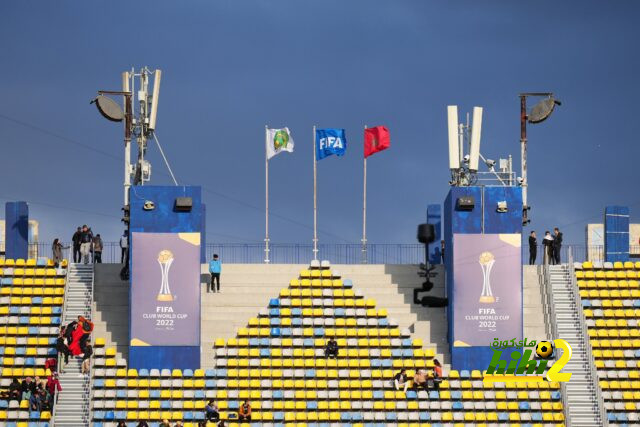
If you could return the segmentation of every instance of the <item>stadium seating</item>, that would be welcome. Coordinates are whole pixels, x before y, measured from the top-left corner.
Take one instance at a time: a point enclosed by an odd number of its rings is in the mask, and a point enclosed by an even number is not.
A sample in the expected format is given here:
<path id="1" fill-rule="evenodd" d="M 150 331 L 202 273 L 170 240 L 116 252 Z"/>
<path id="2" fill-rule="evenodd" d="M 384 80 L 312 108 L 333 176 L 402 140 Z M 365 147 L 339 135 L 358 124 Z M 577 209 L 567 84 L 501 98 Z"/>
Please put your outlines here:
<path id="1" fill-rule="evenodd" d="M 66 270 L 67 264 L 66 259 L 57 270 L 52 261 L 44 258 L 37 259 L 0 259 L 0 366 L 2 374 L 0 378 L 0 389 L 7 390 L 13 378 L 40 377 L 43 381 L 51 373 L 43 368 L 47 358 L 56 355 L 55 342 L 60 325 L 64 299 Z M 37 412 L 29 412 L 27 400 L 20 403 L 0 401 L 0 425 L 12 425 L 16 422 L 20 425 L 47 425 L 51 415 L 49 411 Z"/>
<path id="2" fill-rule="evenodd" d="M 601 388 L 610 424 L 624 424 L 640 422 L 640 323 L 640 262 L 627 262 L 605 263 L 600 265 L 587 262 L 575 265 L 575 273 L 585 317 Z"/>
<path id="3" fill-rule="evenodd" d="M 215 366 L 211 369 L 128 369 L 125 360 L 117 358 L 115 348 L 104 348 L 104 339 L 96 340 L 92 403 L 93 424 L 100 427 L 112 426 L 120 419 L 132 423 L 143 419 L 157 424 L 162 419 L 185 421 L 185 426 L 194 426 L 205 417 L 203 409 L 208 399 L 216 400 L 223 419 L 234 425 L 248 425 L 234 421 L 238 406 L 248 398 L 253 408 L 251 425 L 276 426 L 295 423 L 299 426 L 458 425 L 506 424 L 529 425 L 564 425 L 559 383 L 483 383 L 481 371 L 447 371 L 439 390 L 398 392 L 392 388 L 392 376 L 403 367 L 411 377 L 417 368 L 431 368 L 435 354 L 418 339 L 411 339 L 409 331 L 401 331 L 385 310 L 353 288 L 351 281 L 342 279 L 328 269 L 317 268 L 303 271 L 263 309 L 234 338 L 214 340 Z M 334 336 L 339 344 L 338 359 L 327 359 L 324 355 L 325 340 Z"/>

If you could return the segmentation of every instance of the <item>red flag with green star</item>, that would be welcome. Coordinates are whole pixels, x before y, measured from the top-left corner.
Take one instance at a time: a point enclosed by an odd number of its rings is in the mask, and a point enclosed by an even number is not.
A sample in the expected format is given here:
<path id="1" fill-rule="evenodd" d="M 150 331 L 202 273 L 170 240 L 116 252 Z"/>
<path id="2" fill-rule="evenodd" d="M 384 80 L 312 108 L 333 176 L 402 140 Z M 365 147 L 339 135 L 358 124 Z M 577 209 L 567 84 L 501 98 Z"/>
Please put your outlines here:
<path id="1" fill-rule="evenodd" d="M 387 128 L 383 126 L 375 126 L 377 127 L 368 128 L 364 130 L 364 156 L 365 158 L 373 154 L 386 149 L 390 147 L 390 136 L 389 132 Z"/>

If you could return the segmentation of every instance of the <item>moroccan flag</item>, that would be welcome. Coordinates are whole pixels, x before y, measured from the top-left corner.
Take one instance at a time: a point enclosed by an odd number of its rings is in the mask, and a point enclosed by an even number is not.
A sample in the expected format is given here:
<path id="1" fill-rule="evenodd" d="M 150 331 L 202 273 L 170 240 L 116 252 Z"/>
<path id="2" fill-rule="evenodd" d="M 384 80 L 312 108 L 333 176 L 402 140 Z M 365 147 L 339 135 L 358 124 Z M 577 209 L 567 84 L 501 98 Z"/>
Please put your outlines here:
<path id="1" fill-rule="evenodd" d="M 283 151 L 292 152 L 294 151 L 294 142 L 289 129 L 287 127 L 280 129 L 267 129 L 266 146 L 268 160 L 269 159 Z"/>
<path id="2" fill-rule="evenodd" d="M 373 154 L 386 149 L 390 147 L 390 136 L 389 132 L 387 128 L 383 126 L 377 126 L 372 128 L 368 128 L 364 130 L 364 156 L 365 158 Z"/>

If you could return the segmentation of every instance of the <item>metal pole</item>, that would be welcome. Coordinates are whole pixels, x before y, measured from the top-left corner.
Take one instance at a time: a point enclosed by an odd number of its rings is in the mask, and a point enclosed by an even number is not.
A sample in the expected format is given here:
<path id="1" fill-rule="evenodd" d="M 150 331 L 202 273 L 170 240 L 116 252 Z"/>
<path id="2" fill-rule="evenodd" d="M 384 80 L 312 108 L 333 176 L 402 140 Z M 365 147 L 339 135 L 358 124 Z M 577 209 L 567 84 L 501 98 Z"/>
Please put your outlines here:
<path id="1" fill-rule="evenodd" d="M 363 167 L 363 226 L 362 249 L 362 263 L 367 265 L 367 249 L 366 242 L 367 244 L 366 235 L 366 211 L 367 179 L 367 158 L 368 157 L 364 156 Z M 366 131 L 367 127 L 365 124 L 364 128 Z"/>
<path id="2" fill-rule="evenodd" d="M 313 165 L 314 201 L 314 229 L 313 246 L 313 250 L 314 260 L 318 260 L 318 250 L 317 245 L 318 241 L 317 234 L 317 170 L 316 147 L 316 127 L 314 124 L 313 129 L 313 148 L 312 152 L 313 158 Z"/>
<path id="3" fill-rule="evenodd" d="M 127 95 L 125 93 L 124 98 L 125 115 L 124 128 L 125 135 L 124 142 L 124 205 L 125 207 L 129 205 L 129 189 L 131 185 L 130 166 L 130 154 L 131 132 L 131 94 Z M 129 92 L 129 73 L 126 71 L 122 73 L 122 92 Z"/>
<path id="4" fill-rule="evenodd" d="M 527 147 L 526 124 L 527 120 L 526 107 L 526 95 L 520 95 L 520 104 L 521 108 L 520 115 L 521 135 L 520 139 L 521 145 L 521 167 L 522 189 L 523 211 L 523 224 L 528 223 L 528 212 L 527 189 L 528 184 L 527 179 Z"/>
<path id="5" fill-rule="evenodd" d="M 264 262 L 268 264 L 270 262 L 269 253 L 269 195 L 269 175 L 268 164 L 269 166 L 267 149 L 268 141 L 268 127 L 269 126 L 265 125 L 265 258 Z"/>

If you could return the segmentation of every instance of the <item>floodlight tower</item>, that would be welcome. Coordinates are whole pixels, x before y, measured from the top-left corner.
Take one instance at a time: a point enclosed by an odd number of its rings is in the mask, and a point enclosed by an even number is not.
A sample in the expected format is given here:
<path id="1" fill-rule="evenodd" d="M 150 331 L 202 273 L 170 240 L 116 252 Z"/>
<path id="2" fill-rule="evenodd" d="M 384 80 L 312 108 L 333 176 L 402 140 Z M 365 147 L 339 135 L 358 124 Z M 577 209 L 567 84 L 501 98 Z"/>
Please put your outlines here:
<path id="1" fill-rule="evenodd" d="M 528 214 L 530 207 L 528 204 L 527 195 L 528 182 L 527 177 L 527 122 L 534 124 L 539 123 L 545 120 L 550 116 L 554 109 L 555 105 L 561 105 L 561 102 L 554 98 L 554 94 L 549 92 L 520 93 L 520 100 L 520 119 L 521 135 L 520 139 L 521 145 L 521 178 L 523 209 L 523 225 L 527 225 L 530 221 Z M 546 97 L 534 106 L 529 114 L 527 114 L 526 98 L 530 96 L 541 97 Z"/>

